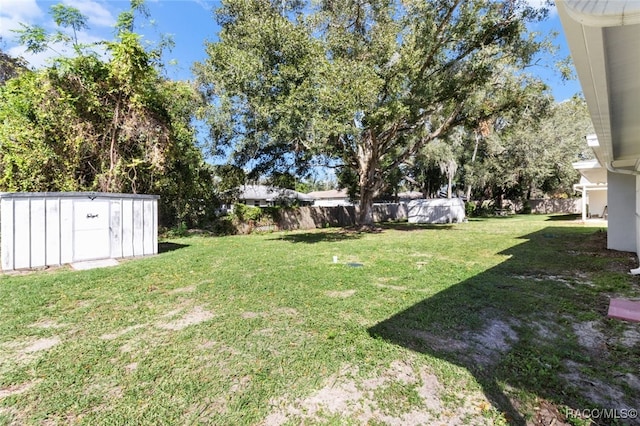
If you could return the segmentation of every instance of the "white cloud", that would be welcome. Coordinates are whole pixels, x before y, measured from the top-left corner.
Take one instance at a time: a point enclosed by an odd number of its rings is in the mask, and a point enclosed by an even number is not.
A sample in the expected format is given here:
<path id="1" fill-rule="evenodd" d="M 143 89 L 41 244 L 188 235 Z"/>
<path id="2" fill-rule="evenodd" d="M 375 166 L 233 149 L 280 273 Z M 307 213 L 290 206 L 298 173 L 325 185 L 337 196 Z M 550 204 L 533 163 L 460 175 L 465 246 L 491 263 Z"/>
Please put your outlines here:
<path id="1" fill-rule="evenodd" d="M 31 67 L 39 68 L 47 64 L 52 57 L 62 55 L 73 55 L 71 49 L 61 44 L 52 44 L 50 49 L 36 54 L 27 52 L 23 46 L 16 45 L 16 34 L 10 30 L 20 29 L 20 23 L 31 25 L 39 25 L 50 31 L 60 30 L 72 37 L 73 32 L 70 28 L 64 29 L 56 26 L 49 13 L 49 7 L 59 2 L 58 0 L 38 0 L 0 0 L 0 36 L 2 37 L 5 50 L 14 57 L 22 57 L 27 60 Z M 115 16 L 111 9 L 116 9 L 111 5 L 126 6 L 127 2 L 103 2 L 92 0 L 64 0 L 64 4 L 77 8 L 81 13 L 87 17 L 88 30 L 79 31 L 77 35 L 79 44 L 92 44 L 107 39 L 111 39 L 113 35 L 111 30 L 116 22 Z M 99 52 L 104 49 L 96 47 Z"/>
<path id="2" fill-rule="evenodd" d="M 76 8 L 84 15 L 88 18 L 88 24 L 90 28 L 99 27 L 113 27 L 117 21 L 111 10 L 106 7 L 104 3 L 90 0 L 65 0 L 65 4 Z M 117 2 L 112 2 L 112 4 L 117 4 Z"/>
<path id="3" fill-rule="evenodd" d="M 0 16 L 28 19 L 38 18 L 43 15 L 42 9 L 37 5 L 36 0 L 0 0 Z"/>
<path id="4" fill-rule="evenodd" d="M 44 12 L 38 5 L 35 0 L 0 0 L 0 36 L 6 41 L 11 41 L 16 36 L 11 30 L 20 29 L 20 23 L 30 24 L 44 16 Z"/>

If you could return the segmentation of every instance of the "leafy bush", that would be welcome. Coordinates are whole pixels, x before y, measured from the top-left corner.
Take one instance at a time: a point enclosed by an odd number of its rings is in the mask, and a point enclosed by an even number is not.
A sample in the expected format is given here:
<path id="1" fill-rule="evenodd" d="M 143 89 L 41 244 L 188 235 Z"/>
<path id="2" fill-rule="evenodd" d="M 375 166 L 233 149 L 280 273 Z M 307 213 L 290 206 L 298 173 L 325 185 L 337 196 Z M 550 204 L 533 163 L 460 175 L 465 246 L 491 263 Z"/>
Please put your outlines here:
<path id="1" fill-rule="evenodd" d="M 476 204 L 474 212 L 474 216 L 479 217 L 488 217 L 496 215 L 496 207 L 495 203 L 491 200 L 486 200 Z"/>
<path id="2" fill-rule="evenodd" d="M 221 217 L 215 220 L 212 224 L 212 232 L 216 235 L 222 236 L 225 235 L 233 235 L 238 233 L 237 229 L 233 222 L 232 218 L 228 216 L 224 217 Z"/>
<path id="3" fill-rule="evenodd" d="M 263 213 L 263 217 L 266 219 L 267 218 L 271 220 L 272 222 L 277 223 L 279 219 L 280 215 L 281 207 L 266 207 L 261 209 Z"/>
<path id="4" fill-rule="evenodd" d="M 263 217 L 263 210 L 259 207 L 248 206 L 243 204 L 234 205 L 232 216 L 236 218 L 238 222 L 245 223 L 250 221 L 257 222 Z"/>
<path id="5" fill-rule="evenodd" d="M 466 217 L 471 217 L 475 216 L 476 207 L 476 203 L 467 201 L 466 203 L 465 201 L 465 213 Z"/>
<path id="6" fill-rule="evenodd" d="M 183 221 L 174 227 L 170 228 L 166 233 L 165 235 L 169 238 L 184 237 L 188 234 L 188 228 L 187 224 Z"/>

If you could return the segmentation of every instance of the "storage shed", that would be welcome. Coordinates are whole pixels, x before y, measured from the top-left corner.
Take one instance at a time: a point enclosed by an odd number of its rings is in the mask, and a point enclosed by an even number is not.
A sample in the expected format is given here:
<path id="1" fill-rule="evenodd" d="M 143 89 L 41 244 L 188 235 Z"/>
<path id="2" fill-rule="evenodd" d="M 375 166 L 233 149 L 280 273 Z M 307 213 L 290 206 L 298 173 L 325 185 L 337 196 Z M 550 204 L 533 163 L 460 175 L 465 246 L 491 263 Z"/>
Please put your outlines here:
<path id="1" fill-rule="evenodd" d="M 16 193 L 0 193 L 0 249 L 2 270 L 24 269 L 58 265 L 82 261 L 152 255 L 157 254 L 158 204 L 159 197 L 154 195 L 124 194 L 89 192 L 33 193 L 20 192 Z"/>
<path id="2" fill-rule="evenodd" d="M 408 223 L 443 223 L 462 222 L 465 218 L 465 209 L 463 200 L 459 198 L 453 198 L 449 199 L 422 199 L 410 201 L 407 206 Z"/>

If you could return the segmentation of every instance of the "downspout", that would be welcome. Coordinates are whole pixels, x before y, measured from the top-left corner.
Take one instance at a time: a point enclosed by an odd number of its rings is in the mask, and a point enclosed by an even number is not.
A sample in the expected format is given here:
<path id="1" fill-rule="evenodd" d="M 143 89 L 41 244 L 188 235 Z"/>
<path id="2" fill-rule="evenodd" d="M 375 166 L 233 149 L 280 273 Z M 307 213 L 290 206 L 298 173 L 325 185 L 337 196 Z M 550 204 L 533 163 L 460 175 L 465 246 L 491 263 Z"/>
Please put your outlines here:
<path id="1" fill-rule="evenodd" d="M 611 162 L 605 163 L 606 168 L 609 172 L 619 174 L 623 174 L 636 176 L 640 176 L 640 158 L 637 159 L 633 169 L 624 169 L 616 168 L 612 166 Z M 635 212 L 636 222 L 636 245 L 638 238 L 637 239 L 638 228 L 639 216 L 637 211 Z M 631 275 L 640 275 L 640 267 L 630 270 Z M 638 251 L 638 247 L 636 247 L 636 251 Z"/>

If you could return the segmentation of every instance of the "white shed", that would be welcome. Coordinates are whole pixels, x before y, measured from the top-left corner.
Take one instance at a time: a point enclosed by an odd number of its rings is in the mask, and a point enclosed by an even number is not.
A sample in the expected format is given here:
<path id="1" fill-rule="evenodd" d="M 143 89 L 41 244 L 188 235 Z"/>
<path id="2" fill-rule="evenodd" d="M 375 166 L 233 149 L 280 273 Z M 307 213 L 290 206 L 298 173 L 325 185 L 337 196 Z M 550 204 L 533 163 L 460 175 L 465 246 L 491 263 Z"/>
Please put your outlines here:
<path id="1" fill-rule="evenodd" d="M 152 255 L 157 253 L 157 242 L 158 216 L 157 204 L 159 197 L 154 195 L 126 194 L 88 192 L 35 193 L 20 192 L 16 193 L 0 193 L 0 249 L 2 270 L 24 269 L 58 265 L 82 261 Z"/>
<path id="2" fill-rule="evenodd" d="M 442 223 L 463 222 L 465 218 L 465 209 L 463 200 L 459 198 L 454 198 L 448 199 L 443 198 L 439 199 L 422 199 L 410 201 L 407 206 L 408 210 L 408 223 Z"/>

